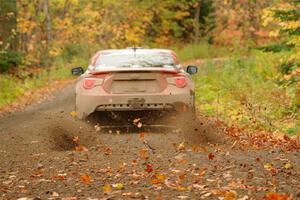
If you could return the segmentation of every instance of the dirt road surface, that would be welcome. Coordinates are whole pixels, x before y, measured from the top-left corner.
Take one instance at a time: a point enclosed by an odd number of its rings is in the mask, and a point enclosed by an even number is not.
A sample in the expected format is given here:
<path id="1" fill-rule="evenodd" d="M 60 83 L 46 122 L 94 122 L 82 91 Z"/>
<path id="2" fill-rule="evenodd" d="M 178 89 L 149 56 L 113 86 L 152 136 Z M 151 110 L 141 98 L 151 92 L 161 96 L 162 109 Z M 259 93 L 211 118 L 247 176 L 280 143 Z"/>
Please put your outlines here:
<path id="1" fill-rule="evenodd" d="M 299 143 L 287 137 L 278 139 L 266 134 L 249 135 L 233 127 L 226 127 L 220 122 L 199 116 L 198 119 L 184 121 L 184 116 L 174 120 L 174 125 L 183 124 L 182 131 L 174 130 L 149 130 L 125 131 L 121 129 L 111 129 L 99 130 L 97 123 L 101 125 L 101 121 L 82 122 L 74 119 L 70 114 L 74 108 L 74 95 L 73 84 L 62 90 L 55 92 L 54 98 L 46 102 L 28 107 L 26 110 L 0 118 L 0 199 L 63 199 L 67 200 L 76 199 L 222 199 L 230 200 L 235 199 L 300 199 L 300 168 Z"/>

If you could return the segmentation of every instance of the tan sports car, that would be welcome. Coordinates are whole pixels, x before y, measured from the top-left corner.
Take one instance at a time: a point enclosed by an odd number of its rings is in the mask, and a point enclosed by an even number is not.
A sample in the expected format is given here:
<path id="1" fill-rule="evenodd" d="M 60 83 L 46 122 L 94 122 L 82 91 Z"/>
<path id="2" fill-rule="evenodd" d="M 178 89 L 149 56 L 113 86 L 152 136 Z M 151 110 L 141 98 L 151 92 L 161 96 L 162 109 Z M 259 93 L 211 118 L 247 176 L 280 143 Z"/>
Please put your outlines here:
<path id="1" fill-rule="evenodd" d="M 122 49 L 105 50 L 97 52 L 92 58 L 90 64 L 85 72 L 82 67 L 77 67 L 72 70 L 72 74 L 80 76 L 76 85 L 76 110 L 78 119 L 84 119 L 92 113 L 96 111 L 118 111 L 159 110 L 190 111 L 194 111 L 195 107 L 194 90 L 194 84 L 190 75 L 197 73 L 197 67 L 193 66 L 187 66 L 185 71 L 180 64 L 175 53 L 171 50 L 161 49 L 128 48 Z"/>

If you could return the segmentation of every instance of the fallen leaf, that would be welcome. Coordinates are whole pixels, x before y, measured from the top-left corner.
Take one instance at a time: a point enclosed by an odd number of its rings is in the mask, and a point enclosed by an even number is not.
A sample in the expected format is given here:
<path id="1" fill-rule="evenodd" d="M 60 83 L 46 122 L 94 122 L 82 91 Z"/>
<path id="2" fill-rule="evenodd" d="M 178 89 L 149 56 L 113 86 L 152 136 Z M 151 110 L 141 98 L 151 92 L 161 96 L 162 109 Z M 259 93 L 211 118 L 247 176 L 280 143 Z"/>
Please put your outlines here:
<path id="1" fill-rule="evenodd" d="M 56 192 L 52 192 L 51 196 L 54 197 L 59 197 L 59 194 Z"/>
<path id="2" fill-rule="evenodd" d="M 77 200 L 77 197 L 65 197 L 60 200 Z"/>
<path id="3" fill-rule="evenodd" d="M 213 160 L 215 156 L 211 153 L 208 154 L 208 159 L 211 160 Z"/>
<path id="4" fill-rule="evenodd" d="M 264 166 L 265 169 L 269 171 L 271 171 L 273 169 L 273 165 L 269 163 L 265 163 Z"/>
<path id="5" fill-rule="evenodd" d="M 149 173 L 151 173 L 153 170 L 153 166 L 150 164 L 146 164 L 146 168 L 145 171 Z"/>
<path id="6" fill-rule="evenodd" d="M 58 174 L 57 177 L 61 180 L 65 180 L 66 179 L 66 175 L 68 174 L 65 173 L 63 174 Z"/>
<path id="7" fill-rule="evenodd" d="M 244 196 L 238 199 L 239 200 L 248 200 L 249 198 L 249 196 L 247 195 Z"/>
<path id="8" fill-rule="evenodd" d="M 147 149 L 141 149 L 139 152 L 140 157 L 145 158 L 143 159 L 148 159 L 149 158 L 148 151 Z"/>
<path id="9" fill-rule="evenodd" d="M 71 113 L 70 111 L 70 115 L 74 118 L 77 116 L 77 112 L 76 111 L 72 111 Z"/>
<path id="10" fill-rule="evenodd" d="M 72 139 L 73 142 L 77 144 L 79 143 L 79 137 L 78 136 L 74 136 Z"/>
<path id="11" fill-rule="evenodd" d="M 136 166 L 138 163 L 138 161 L 136 160 L 132 160 L 131 164 L 132 166 Z"/>
<path id="12" fill-rule="evenodd" d="M 212 193 L 208 192 L 204 194 L 200 197 L 203 198 L 204 196 L 204 198 L 208 197 L 212 195 Z"/>
<path id="13" fill-rule="evenodd" d="M 130 192 L 127 193 L 122 193 L 122 196 L 132 196 L 134 194 Z"/>
<path id="14" fill-rule="evenodd" d="M 136 118 L 133 120 L 133 124 L 135 124 L 135 125 L 142 119 L 138 118 Z"/>
<path id="15" fill-rule="evenodd" d="M 89 184 L 91 181 L 91 177 L 87 174 L 83 174 L 81 177 L 81 181 L 86 184 Z"/>
<path id="16" fill-rule="evenodd" d="M 156 174 L 152 176 L 151 184 L 152 183 L 153 184 L 157 184 L 164 183 L 165 179 L 166 179 L 166 175 L 164 174 L 156 173 Z"/>
<path id="17" fill-rule="evenodd" d="M 146 133 L 142 132 L 139 134 L 139 137 L 142 141 L 144 138 L 145 134 Z"/>
<path id="18" fill-rule="evenodd" d="M 157 174 L 155 175 L 158 180 L 163 181 L 166 179 L 166 175 L 164 174 Z"/>
<path id="19" fill-rule="evenodd" d="M 138 122 L 137 127 L 140 128 L 142 127 L 142 123 L 140 122 Z"/>
<path id="20" fill-rule="evenodd" d="M 186 196 L 177 196 L 178 199 L 188 199 L 190 197 Z"/>
<path id="21" fill-rule="evenodd" d="M 290 163 L 286 163 L 284 166 L 285 169 L 292 169 L 293 167 L 294 166 Z"/>
<path id="22" fill-rule="evenodd" d="M 273 192 L 269 192 L 268 194 L 267 192 L 266 199 L 267 200 L 288 200 L 288 195 L 284 194 L 281 194 Z"/>
<path id="23" fill-rule="evenodd" d="M 102 189 L 104 190 L 102 191 L 106 194 L 110 193 L 112 190 L 111 186 L 109 184 L 105 184 Z"/>
<path id="24" fill-rule="evenodd" d="M 139 118 L 137 118 L 133 120 L 133 124 L 135 125 L 139 128 L 143 127 L 142 126 L 142 124 L 140 120 L 142 119 Z"/>
<path id="25" fill-rule="evenodd" d="M 200 190 L 202 190 L 206 187 L 208 186 L 205 185 L 193 184 L 193 186 L 192 184 L 193 188 Z"/>
<path id="26" fill-rule="evenodd" d="M 75 151 L 79 152 L 83 152 L 84 151 L 85 152 L 89 150 L 85 147 L 86 146 L 80 145 L 75 147 Z"/>
<path id="27" fill-rule="evenodd" d="M 183 142 L 179 144 L 177 149 L 180 151 L 186 150 L 185 149 L 185 142 Z"/>
<path id="28" fill-rule="evenodd" d="M 236 200 L 237 198 L 237 193 L 234 191 L 226 191 L 224 198 L 224 200 Z"/>
<path id="29" fill-rule="evenodd" d="M 207 173 L 206 172 L 205 170 L 201 170 L 199 174 L 199 176 L 203 176 Z"/>
<path id="30" fill-rule="evenodd" d="M 178 179 L 182 180 L 186 178 L 186 172 L 183 172 L 178 175 Z"/>
<path id="31" fill-rule="evenodd" d="M 162 195 L 160 193 L 156 198 L 155 200 L 163 200 Z"/>
<path id="32" fill-rule="evenodd" d="M 104 154 L 107 155 L 111 155 L 112 153 L 112 149 L 108 147 L 106 149 L 105 147 Z"/>
<path id="33" fill-rule="evenodd" d="M 112 187 L 118 189 L 119 190 L 123 190 L 125 188 L 123 184 L 121 183 L 116 183 L 118 184 L 113 184 Z"/>
<path id="34" fill-rule="evenodd" d="M 187 188 L 182 186 L 178 186 L 175 188 L 179 191 L 186 191 L 187 189 Z"/>
<path id="35" fill-rule="evenodd" d="M 96 132 L 100 132 L 101 128 L 99 124 L 96 124 L 94 127 Z"/>

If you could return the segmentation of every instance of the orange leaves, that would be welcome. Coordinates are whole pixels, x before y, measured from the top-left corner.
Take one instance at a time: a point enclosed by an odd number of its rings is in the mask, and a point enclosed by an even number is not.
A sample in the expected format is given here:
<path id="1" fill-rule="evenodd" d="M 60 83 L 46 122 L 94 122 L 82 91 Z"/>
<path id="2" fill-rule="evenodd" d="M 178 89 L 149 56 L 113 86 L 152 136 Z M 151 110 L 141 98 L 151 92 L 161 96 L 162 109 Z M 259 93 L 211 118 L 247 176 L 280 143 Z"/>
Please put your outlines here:
<path id="1" fill-rule="evenodd" d="M 72 139 L 72 140 L 75 144 L 79 144 L 79 137 L 78 136 L 74 136 Z"/>
<path id="2" fill-rule="evenodd" d="M 199 176 L 202 176 L 200 177 L 205 176 L 206 172 L 205 170 L 201 170 L 199 173 Z"/>
<path id="3" fill-rule="evenodd" d="M 180 151 L 184 151 L 186 149 L 185 144 L 185 142 L 183 142 L 179 144 L 178 147 L 179 152 Z"/>
<path id="4" fill-rule="evenodd" d="M 186 191 L 187 189 L 187 188 L 182 186 L 178 186 L 177 185 L 176 190 L 181 191 Z"/>
<path id="5" fill-rule="evenodd" d="M 146 168 L 145 171 L 149 173 L 153 172 L 153 166 L 150 164 L 146 164 Z"/>
<path id="6" fill-rule="evenodd" d="M 164 183 L 164 182 L 166 178 L 166 174 L 159 173 L 155 173 L 151 178 L 151 183 L 153 184 L 157 184 Z"/>
<path id="7" fill-rule="evenodd" d="M 145 134 L 146 133 L 142 132 L 140 133 L 139 134 L 139 138 L 142 140 L 144 140 Z"/>
<path id="8" fill-rule="evenodd" d="M 111 192 L 112 190 L 112 189 L 111 185 L 107 184 L 106 184 L 101 188 L 103 189 L 103 193 L 107 194 Z"/>
<path id="9" fill-rule="evenodd" d="M 278 172 L 278 171 L 273 165 L 269 163 L 265 163 L 264 166 L 265 170 L 269 171 L 273 174 L 277 174 Z"/>
<path id="10" fill-rule="evenodd" d="M 87 174 L 83 174 L 80 178 L 83 183 L 87 184 L 91 183 L 91 177 Z"/>
<path id="11" fill-rule="evenodd" d="M 80 152 L 85 152 L 89 150 L 85 147 L 86 146 L 80 145 L 80 140 L 78 136 L 74 136 L 72 139 L 72 143 L 73 141 L 74 145 L 77 145 L 75 147 L 75 151 Z"/>
<path id="12" fill-rule="evenodd" d="M 237 193 L 234 191 L 226 191 L 224 198 L 224 200 L 236 200 L 237 198 Z"/>
<path id="13" fill-rule="evenodd" d="M 106 149 L 105 147 L 104 154 L 107 155 L 111 155 L 112 153 L 112 149 L 108 147 Z"/>
<path id="14" fill-rule="evenodd" d="M 212 191 L 211 189 L 212 194 L 213 194 L 220 197 L 219 199 L 228 200 L 237 200 L 237 196 L 238 196 L 236 191 L 232 190 L 217 189 L 213 189 Z M 242 198 L 239 198 L 239 200 L 246 200 L 250 197 L 246 196 Z"/>
<path id="15" fill-rule="evenodd" d="M 208 155 L 208 159 L 211 160 L 213 160 L 215 156 L 214 154 L 210 153 Z"/>
<path id="16" fill-rule="evenodd" d="M 288 195 L 284 194 L 277 193 L 273 192 L 269 192 L 266 196 L 266 198 L 264 199 L 269 200 L 293 200 L 289 198 Z"/>
<path id="17" fill-rule="evenodd" d="M 142 158 L 147 159 L 149 158 L 149 154 L 147 149 L 141 149 L 139 152 L 139 156 Z"/>
<path id="18" fill-rule="evenodd" d="M 85 152 L 89 150 L 85 147 L 86 146 L 80 145 L 75 147 L 75 151 L 80 152 Z"/>

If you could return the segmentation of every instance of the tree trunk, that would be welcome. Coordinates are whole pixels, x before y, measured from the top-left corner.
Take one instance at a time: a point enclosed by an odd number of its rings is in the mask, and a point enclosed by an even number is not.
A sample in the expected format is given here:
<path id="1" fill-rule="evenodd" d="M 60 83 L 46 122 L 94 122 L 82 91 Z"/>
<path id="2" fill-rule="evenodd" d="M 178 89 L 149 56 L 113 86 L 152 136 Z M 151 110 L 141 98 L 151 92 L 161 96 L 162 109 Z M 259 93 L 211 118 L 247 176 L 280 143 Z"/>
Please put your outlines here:
<path id="1" fill-rule="evenodd" d="M 10 1 L 4 0 L 0 0 L 0 42 L 3 43 L 0 47 L 0 48 L 6 46 L 5 44 L 9 44 L 9 50 L 16 50 L 17 48 L 17 43 L 16 24 L 16 17 L 17 13 L 16 8 L 16 0 L 8 0 Z"/>
<path id="2" fill-rule="evenodd" d="M 48 48 L 51 44 L 52 39 L 51 28 L 52 30 L 51 23 L 51 16 L 49 10 L 49 4 L 48 0 L 44 0 L 44 13 L 46 17 L 45 24 L 46 28 L 47 44 Z"/>
<path id="3" fill-rule="evenodd" d="M 194 39 L 194 43 L 198 43 L 199 42 L 200 34 L 200 20 L 199 22 L 201 5 L 201 0 L 199 0 L 197 4 L 195 15 L 194 20 L 194 32 L 195 30 Z"/>

